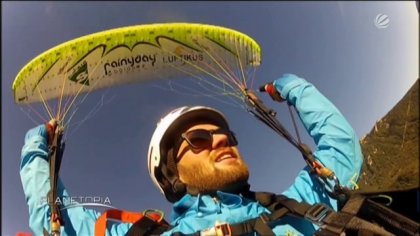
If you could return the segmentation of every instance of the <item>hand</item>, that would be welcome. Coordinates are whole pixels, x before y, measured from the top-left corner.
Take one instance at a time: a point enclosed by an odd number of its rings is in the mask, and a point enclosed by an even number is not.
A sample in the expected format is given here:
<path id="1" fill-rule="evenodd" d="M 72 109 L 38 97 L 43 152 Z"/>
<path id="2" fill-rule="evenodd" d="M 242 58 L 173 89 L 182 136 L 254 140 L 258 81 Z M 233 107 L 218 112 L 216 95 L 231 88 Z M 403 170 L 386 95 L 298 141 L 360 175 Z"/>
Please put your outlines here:
<path id="1" fill-rule="evenodd" d="M 52 119 L 47 123 L 45 124 L 46 132 L 47 130 L 47 135 L 48 145 L 50 145 L 52 143 L 53 139 L 57 126 L 57 121 L 56 119 Z"/>
<path id="2" fill-rule="evenodd" d="M 274 83 L 269 83 L 260 87 L 260 91 L 263 92 L 267 92 L 274 101 L 282 102 L 285 101 L 281 96 L 279 92 L 277 90 L 273 84 Z"/>

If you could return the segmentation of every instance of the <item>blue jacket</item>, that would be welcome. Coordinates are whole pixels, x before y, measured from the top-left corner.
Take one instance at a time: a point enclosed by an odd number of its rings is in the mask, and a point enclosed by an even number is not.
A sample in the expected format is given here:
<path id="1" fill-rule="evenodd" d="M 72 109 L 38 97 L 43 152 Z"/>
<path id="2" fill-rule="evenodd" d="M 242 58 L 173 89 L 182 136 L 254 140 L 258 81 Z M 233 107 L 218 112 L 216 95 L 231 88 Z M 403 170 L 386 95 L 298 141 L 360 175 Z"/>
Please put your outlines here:
<path id="1" fill-rule="evenodd" d="M 362 155 L 358 139 L 352 128 L 335 106 L 318 91 L 314 86 L 303 79 L 291 74 L 286 74 L 273 83 L 284 99 L 295 106 L 303 125 L 314 140 L 317 146 L 314 155 L 317 160 L 335 172 L 342 185 L 353 187 L 354 176 L 358 176 L 362 162 Z M 180 200 L 173 205 L 171 220 L 172 229 L 163 235 L 169 235 L 173 232 L 191 233 L 212 228 L 215 224 L 228 223 L 232 224 L 256 217 L 264 212 L 270 212 L 258 203 L 236 195 L 222 192 L 218 192 L 217 200 L 207 195 L 192 196 L 187 194 Z M 49 208 L 45 201 L 45 197 L 50 188 L 49 181 L 48 161 L 45 125 L 41 125 L 28 131 L 22 153 L 20 172 L 24 191 L 29 208 L 30 218 L 30 226 L 35 235 L 42 235 L 43 228 L 49 230 Z M 309 174 L 308 168 L 304 168 L 300 172 L 292 185 L 282 193 L 291 198 L 311 204 L 322 202 L 337 210 L 337 204 L 335 200 L 328 197 L 314 177 Z M 67 208 L 62 212 L 64 219 L 67 223 L 62 229 L 62 235 L 93 235 L 95 222 L 101 213 L 81 207 Z M 276 235 L 311 235 L 317 227 L 306 221 L 301 219 L 286 217 L 271 225 Z M 119 223 L 111 225 L 108 230 L 107 235 L 124 235 L 132 224 Z M 66 199 L 69 195 L 59 180 L 59 196 Z"/>

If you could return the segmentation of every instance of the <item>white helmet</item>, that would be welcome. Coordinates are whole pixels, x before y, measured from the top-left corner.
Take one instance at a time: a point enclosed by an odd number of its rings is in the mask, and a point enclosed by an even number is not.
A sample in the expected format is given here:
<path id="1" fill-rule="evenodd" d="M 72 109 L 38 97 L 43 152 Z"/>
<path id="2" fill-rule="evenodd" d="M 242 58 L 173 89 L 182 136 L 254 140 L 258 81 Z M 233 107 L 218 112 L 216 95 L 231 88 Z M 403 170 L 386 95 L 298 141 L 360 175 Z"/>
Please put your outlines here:
<path id="1" fill-rule="evenodd" d="M 174 150 L 174 145 L 181 139 L 181 133 L 196 124 L 204 123 L 208 123 L 216 125 L 222 128 L 229 129 L 227 121 L 222 113 L 210 107 L 198 106 L 192 107 L 181 107 L 174 110 L 161 119 L 158 123 L 150 142 L 148 154 L 148 168 L 150 176 L 154 183 L 170 202 L 177 202 L 186 192 L 186 186 L 179 180 L 175 160 L 176 155 L 178 150 Z"/>

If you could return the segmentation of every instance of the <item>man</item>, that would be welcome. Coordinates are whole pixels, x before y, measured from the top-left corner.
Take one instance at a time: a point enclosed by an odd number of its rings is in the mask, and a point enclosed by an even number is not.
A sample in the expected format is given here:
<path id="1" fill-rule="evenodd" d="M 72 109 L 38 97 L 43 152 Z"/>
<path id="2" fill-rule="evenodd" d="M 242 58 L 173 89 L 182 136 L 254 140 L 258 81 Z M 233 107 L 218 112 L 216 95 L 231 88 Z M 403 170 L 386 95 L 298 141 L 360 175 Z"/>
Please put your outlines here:
<path id="1" fill-rule="evenodd" d="M 171 229 L 163 234 L 168 235 L 174 233 L 191 234 L 199 232 L 208 235 L 214 235 L 217 230 L 217 225 L 226 224 L 234 225 L 260 216 L 270 211 L 253 199 L 246 197 L 249 191 L 248 178 L 248 169 L 236 147 L 237 141 L 224 116 L 215 109 L 197 106 L 180 108 L 171 112 L 160 121 L 152 137 L 148 155 L 148 167 L 152 180 L 170 202 L 174 203 L 171 219 Z M 285 74 L 273 84 L 282 98 L 295 106 L 305 127 L 317 145 L 314 155 L 316 159 L 335 173 L 343 186 L 351 187 L 351 177 L 360 172 L 362 157 L 358 139 L 351 127 L 341 114 L 314 86 L 303 79 L 291 74 Z M 30 224 L 35 234 L 39 235 L 43 227 L 49 229 L 49 206 L 36 204 L 39 198 L 46 195 L 49 189 L 47 154 L 47 134 L 44 126 L 40 126 L 28 132 L 22 154 L 21 174 L 23 186 L 30 211 Z M 328 196 L 323 188 L 309 172 L 309 168 L 304 168 L 299 174 L 293 184 L 282 194 L 299 202 L 313 203 L 323 203 L 337 210 L 337 201 Z M 62 213 L 66 224 L 61 234 L 92 235 L 95 222 L 100 213 L 81 208 L 69 208 Z M 317 227 L 303 219 L 286 216 L 275 222 L 270 222 L 269 226 L 276 235 L 312 235 Z M 132 224 L 121 224 L 109 225 L 108 234 L 123 235 L 128 231 Z M 68 195 L 61 183 L 59 183 L 60 197 Z"/>

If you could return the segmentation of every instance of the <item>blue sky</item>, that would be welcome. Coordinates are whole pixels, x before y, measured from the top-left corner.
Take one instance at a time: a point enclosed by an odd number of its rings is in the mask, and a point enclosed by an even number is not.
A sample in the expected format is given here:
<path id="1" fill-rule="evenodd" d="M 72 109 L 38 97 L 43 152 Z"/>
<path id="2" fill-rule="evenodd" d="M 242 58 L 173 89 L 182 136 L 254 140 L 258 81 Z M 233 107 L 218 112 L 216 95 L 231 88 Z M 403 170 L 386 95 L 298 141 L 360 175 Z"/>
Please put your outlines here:
<path id="1" fill-rule="evenodd" d="M 27 62 L 47 49 L 74 38 L 108 29 L 139 24 L 171 22 L 192 22 L 219 25 L 240 31 L 255 39 L 262 48 L 262 63 L 256 73 L 256 84 L 263 84 L 276 79 L 284 73 L 294 73 L 310 81 L 333 102 L 353 126 L 360 138 L 371 130 L 376 121 L 386 114 L 402 97 L 418 77 L 418 15 L 414 2 L 2 2 L 2 222 L 2 235 L 13 235 L 20 231 L 30 231 L 28 224 L 28 212 L 19 176 L 20 151 L 26 131 L 36 125 L 25 113 L 29 108 L 16 105 L 13 101 L 11 86 L 16 75 Z M 170 90 L 167 81 L 159 81 L 148 83 L 123 86 L 91 94 L 85 103 L 80 106 L 75 119 L 82 122 L 99 101 L 103 101 L 103 105 L 77 129 L 70 130 L 61 170 L 61 178 L 72 196 L 91 196 L 108 197 L 114 207 L 134 211 L 142 211 L 149 208 L 159 208 L 170 214 L 170 205 L 152 184 L 147 172 L 146 157 L 149 140 L 159 118 L 173 108 L 185 105 L 204 105 L 213 106 L 225 113 L 238 137 L 240 151 L 249 165 L 251 173 L 250 182 L 254 190 L 262 190 L 280 193 L 290 185 L 298 172 L 304 165 L 299 153 L 242 109 L 227 105 L 205 96 L 186 95 Z M 276 109 L 280 120 L 292 131 L 292 126 L 285 106 L 275 103 L 262 94 L 265 104 Z M 377 28 L 373 22 L 378 14 L 386 14 L 390 20 L 387 28 Z M 314 145 L 302 129 L 301 134 L 307 144 Z M 37 110 L 43 112 L 40 106 L 34 106 Z"/>

